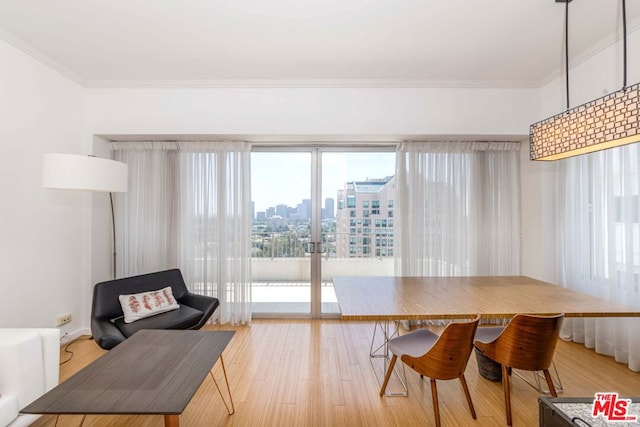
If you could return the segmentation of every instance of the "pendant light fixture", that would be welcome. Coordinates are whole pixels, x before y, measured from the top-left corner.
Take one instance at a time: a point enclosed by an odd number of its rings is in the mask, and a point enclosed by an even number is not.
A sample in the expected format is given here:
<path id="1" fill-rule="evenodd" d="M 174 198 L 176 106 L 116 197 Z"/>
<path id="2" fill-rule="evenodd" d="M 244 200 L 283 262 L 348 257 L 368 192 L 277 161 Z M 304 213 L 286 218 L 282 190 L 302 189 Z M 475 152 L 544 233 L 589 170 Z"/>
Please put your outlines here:
<path id="1" fill-rule="evenodd" d="M 611 148 L 640 141 L 640 83 L 627 87 L 627 45 L 626 22 L 626 1 L 622 0 L 623 42 L 623 86 L 621 90 L 573 108 L 569 109 L 568 24 L 568 5 L 571 0 L 555 0 L 565 3 L 565 45 L 567 110 L 530 126 L 530 160 L 556 160 Z"/>

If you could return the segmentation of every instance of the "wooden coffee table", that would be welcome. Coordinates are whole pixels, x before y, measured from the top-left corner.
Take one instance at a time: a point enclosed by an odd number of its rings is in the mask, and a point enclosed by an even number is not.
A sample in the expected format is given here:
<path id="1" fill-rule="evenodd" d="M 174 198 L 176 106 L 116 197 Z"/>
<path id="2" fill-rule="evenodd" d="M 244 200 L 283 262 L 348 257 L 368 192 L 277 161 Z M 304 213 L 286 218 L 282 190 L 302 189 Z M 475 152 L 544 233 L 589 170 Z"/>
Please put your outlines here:
<path id="1" fill-rule="evenodd" d="M 89 365 L 21 410 L 22 413 L 41 414 L 129 414 L 164 415 L 165 426 L 179 426 L 179 417 L 234 335 L 235 331 L 151 330 L 141 330 Z"/>

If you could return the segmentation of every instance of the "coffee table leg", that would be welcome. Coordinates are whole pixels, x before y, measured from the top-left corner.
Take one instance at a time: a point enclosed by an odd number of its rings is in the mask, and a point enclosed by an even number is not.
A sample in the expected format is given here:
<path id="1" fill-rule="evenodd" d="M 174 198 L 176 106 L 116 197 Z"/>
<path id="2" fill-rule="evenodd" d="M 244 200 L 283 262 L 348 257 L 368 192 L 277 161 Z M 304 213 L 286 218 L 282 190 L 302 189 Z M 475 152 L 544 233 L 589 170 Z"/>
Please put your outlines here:
<path id="1" fill-rule="evenodd" d="M 222 355 L 220 355 L 219 358 L 220 359 L 222 368 L 227 389 L 229 397 L 230 403 L 230 408 L 227 403 L 217 382 L 213 374 L 212 370 L 209 371 L 211 377 L 218 391 L 229 414 L 229 415 L 233 415 L 235 413 L 235 409 L 230 389 L 226 373 L 226 371 Z"/>
<path id="2" fill-rule="evenodd" d="M 167 427 L 179 427 L 179 415 L 170 415 L 166 414 L 168 415 L 164 415 L 164 426 Z"/>

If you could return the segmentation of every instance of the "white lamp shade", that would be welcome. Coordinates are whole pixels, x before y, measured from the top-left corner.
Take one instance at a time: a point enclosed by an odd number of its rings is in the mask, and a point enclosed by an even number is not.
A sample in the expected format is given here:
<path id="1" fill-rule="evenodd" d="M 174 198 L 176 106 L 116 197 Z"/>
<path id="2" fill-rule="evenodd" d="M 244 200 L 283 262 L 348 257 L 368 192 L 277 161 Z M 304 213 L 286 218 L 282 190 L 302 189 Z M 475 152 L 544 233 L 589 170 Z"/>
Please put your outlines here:
<path id="1" fill-rule="evenodd" d="M 42 184 L 45 188 L 78 190 L 100 192 L 127 192 L 128 167 L 125 163 L 103 158 L 82 155 L 51 153 L 45 153 L 43 159 L 43 177 Z"/>

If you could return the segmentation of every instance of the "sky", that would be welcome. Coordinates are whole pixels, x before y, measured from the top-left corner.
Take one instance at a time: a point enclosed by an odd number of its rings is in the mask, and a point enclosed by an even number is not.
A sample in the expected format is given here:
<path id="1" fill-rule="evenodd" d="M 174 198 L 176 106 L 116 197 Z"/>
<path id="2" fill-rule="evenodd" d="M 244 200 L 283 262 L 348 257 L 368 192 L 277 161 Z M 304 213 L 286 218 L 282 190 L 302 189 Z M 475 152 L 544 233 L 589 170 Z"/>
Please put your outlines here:
<path id="1" fill-rule="evenodd" d="M 252 199 L 255 203 L 255 212 L 265 211 L 269 207 L 274 207 L 278 204 L 284 204 L 291 207 L 296 207 L 302 200 L 310 198 L 311 172 L 311 154 L 307 152 L 254 152 L 251 156 L 251 191 Z M 336 199 L 338 189 L 343 189 L 345 182 L 370 178 L 380 178 L 395 175 L 395 152 L 376 153 L 370 152 L 351 153 L 331 152 L 324 152 L 322 156 L 323 166 L 322 192 L 323 208 L 326 197 Z"/>

